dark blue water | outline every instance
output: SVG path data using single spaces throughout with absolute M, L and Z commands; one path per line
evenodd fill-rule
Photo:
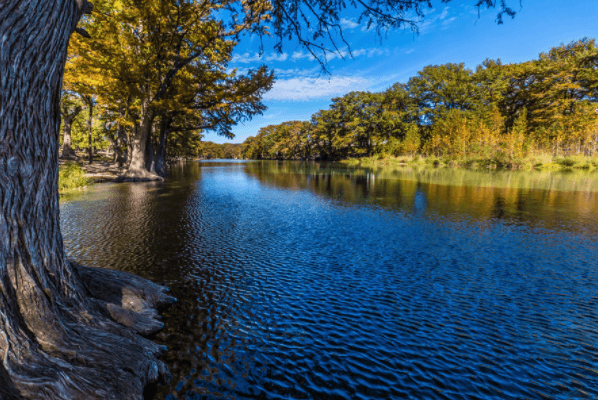
M 164 313 L 165 328 L 154 339 L 169 347 L 163 358 L 171 368 L 172 378 L 152 395 L 157 399 L 598 399 L 598 193 L 464 187 L 354 174 L 346 170 L 265 163 L 191 163 L 174 168 L 166 183 L 100 184 L 82 195 L 65 196 L 61 207 L 64 239 L 71 258 L 83 264 L 131 271 L 169 287 L 179 301 Z

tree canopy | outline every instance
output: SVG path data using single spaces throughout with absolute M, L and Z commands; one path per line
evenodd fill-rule
M 382 93 L 354 92 L 333 99 L 329 108 L 315 113 L 309 122 L 292 121 L 266 127 L 245 141 L 242 148 L 244 157 L 254 159 L 334 159 L 375 155 L 411 155 L 418 154 L 441 157 L 482 157 L 498 164 L 509 163 L 533 153 L 547 153 L 555 156 L 581 154 L 594 157 L 598 150 L 598 101 L 596 94 L 598 48 L 594 39 L 586 38 L 558 46 L 530 61 L 516 64 L 504 64 L 499 60 L 486 60 L 473 71 L 460 64 L 428 65 L 404 84 L 397 83 Z M 297 128 L 290 131 L 289 124 Z
M 93 149 L 108 144 L 115 151 L 115 159 L 127 167 L 124 180 L 155 179 L 165 174 L 165 165 L 167 157 L 193 154 L 203 132 L 210 130 L 232 138 L 232 127 L 264 111 L 263 94 L 273 86 L 274 74 L 265 65 L 258 66 L 241 75 L 229 66 L 233 50 L 245 35 L 255 35 L 261 40 L 274 37 L 274 50 L 282 51 L 285 41 L 295 41 L 309 51 L 325 70 L 328 56 L 343 44 L 349 45 L 343 35 L 340 19 L 349 12 L 380 35 L 389 30 L 403 28 L 415 31 L 432 4 L 426 0 L 407 1 L 375 0 L 330 1 L 318 0 L 257 0 L 248 2 L 237 0 L 149 0 L 96 0 L 92 14 L 83 17 L 76 30 L 80 33 L 71 39 L 63 88 L 70 98 L 78 98 L 87 111 L 65 130 L 63 141 L 67 141 L 67 130 L 73 128 L 75 147 L 84 146 L 78 122 L 87 117 L 86 143 L 90 161 Z M 467 75 L 462 66 L 445 66 L 446 71 L 432 69 L 411 83 L 411 93 L 419 90 L 428 93 L 420 99 L 428 104 L 427 110 L 421 109 L 422 117 L 434 119 L 434 113 L 445 112 L 433 103 L 452 90 L 454 98 L 442 107 L 447 110 L 457 107 L 468 107 L 463 101 L 469 101 L 470 89 L 462 86 Z M 514 16 L 514 12 L 505 1 L 480 0 L 472 3 L 478 7 L 497 8 L 497 23 L 502 23 L 503 16 Z M 364 128 L 348 121 L 344 129 L 352 127 L 360 131 L 363 141 L 372 142 L 369 138 L 376 127 Z M 439 78 L 445 82 L 444 93 L 435 93 L 431 88 Z M 180 150 L 183 142 L 192 147 L 187 153 Z M 373 102 L 364 113 L 374 112 L 375 106 Z M 171 152 L 169 143 L 176 144 L 177 150 Z M 453 82 L 446 81 L 447 74 L 453 76 Z

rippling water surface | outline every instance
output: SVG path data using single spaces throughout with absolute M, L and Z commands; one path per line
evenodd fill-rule
M 592 174 L 507 173 L 453 170 L 385 171 L 349 170 L 314 164 L 264 162 L 222 163 L 189 163 L 175 167 L 165 183 L 100 184 L 81 194 L 63 196 L 61 211 L 64 240 L 70 257 L 81 263 L 133 272 L 169 287 L 179 301 L 163 313 L 166 326 L 154 339 L 169 348 L 163 357 L 171 369 L 172 379 L 155 390 L 154 399 L 573 399 L 598 398 L 598 179 Z

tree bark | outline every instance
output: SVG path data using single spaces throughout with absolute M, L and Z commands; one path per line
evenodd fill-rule
M 145 164 L 146 170 L 153 174 L 157 174 L 155 172 L 154 155 L 153 142 L 155 135 L 156 126 L 155 119 L 153 124 L 152 122 L 152 127 L 150 130 L 148 139 L 146 140 L 145 155 Z
M 160 134 L 158 144 L 158 148 L 156 149 L 155 162 L 155 173 L 161 177 L 165 177 L 167 173 L 166 166 L 166 153 L 167 135 L 173 118 L 166 117 L 161 120 L 160 127 Z
M 0 113 L 0 298 L 0 398 L 61 399 L 141 399 L 144 386 L 166 372 L 166 367 L 156 358 L 162 348 L 136 333 L 148 334 L 161 327 L 155 308 L 158 304 L 172 301 L 162 287 L 128 273 L 84 267 L 69 262 L 65 256 L 59 222 L 58 167 L 59 98 L 69 38 L 83 12 L 90 10 L 86 0 L 0 0 Z

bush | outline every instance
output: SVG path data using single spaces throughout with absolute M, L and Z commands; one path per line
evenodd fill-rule
M 578 161 L 573 158 L 569 157 L 565 157 L 567 158 L 557 159 L 555 161 L 556 163 L 564 167 L 573 167 L 577 162 Z
M 59 190 L 63 190 L 76 188 L 88 185 L 92 181 L 84 176 L 85 172 L 84 169 L 74 162 L 68 162 L 59 168 Z

